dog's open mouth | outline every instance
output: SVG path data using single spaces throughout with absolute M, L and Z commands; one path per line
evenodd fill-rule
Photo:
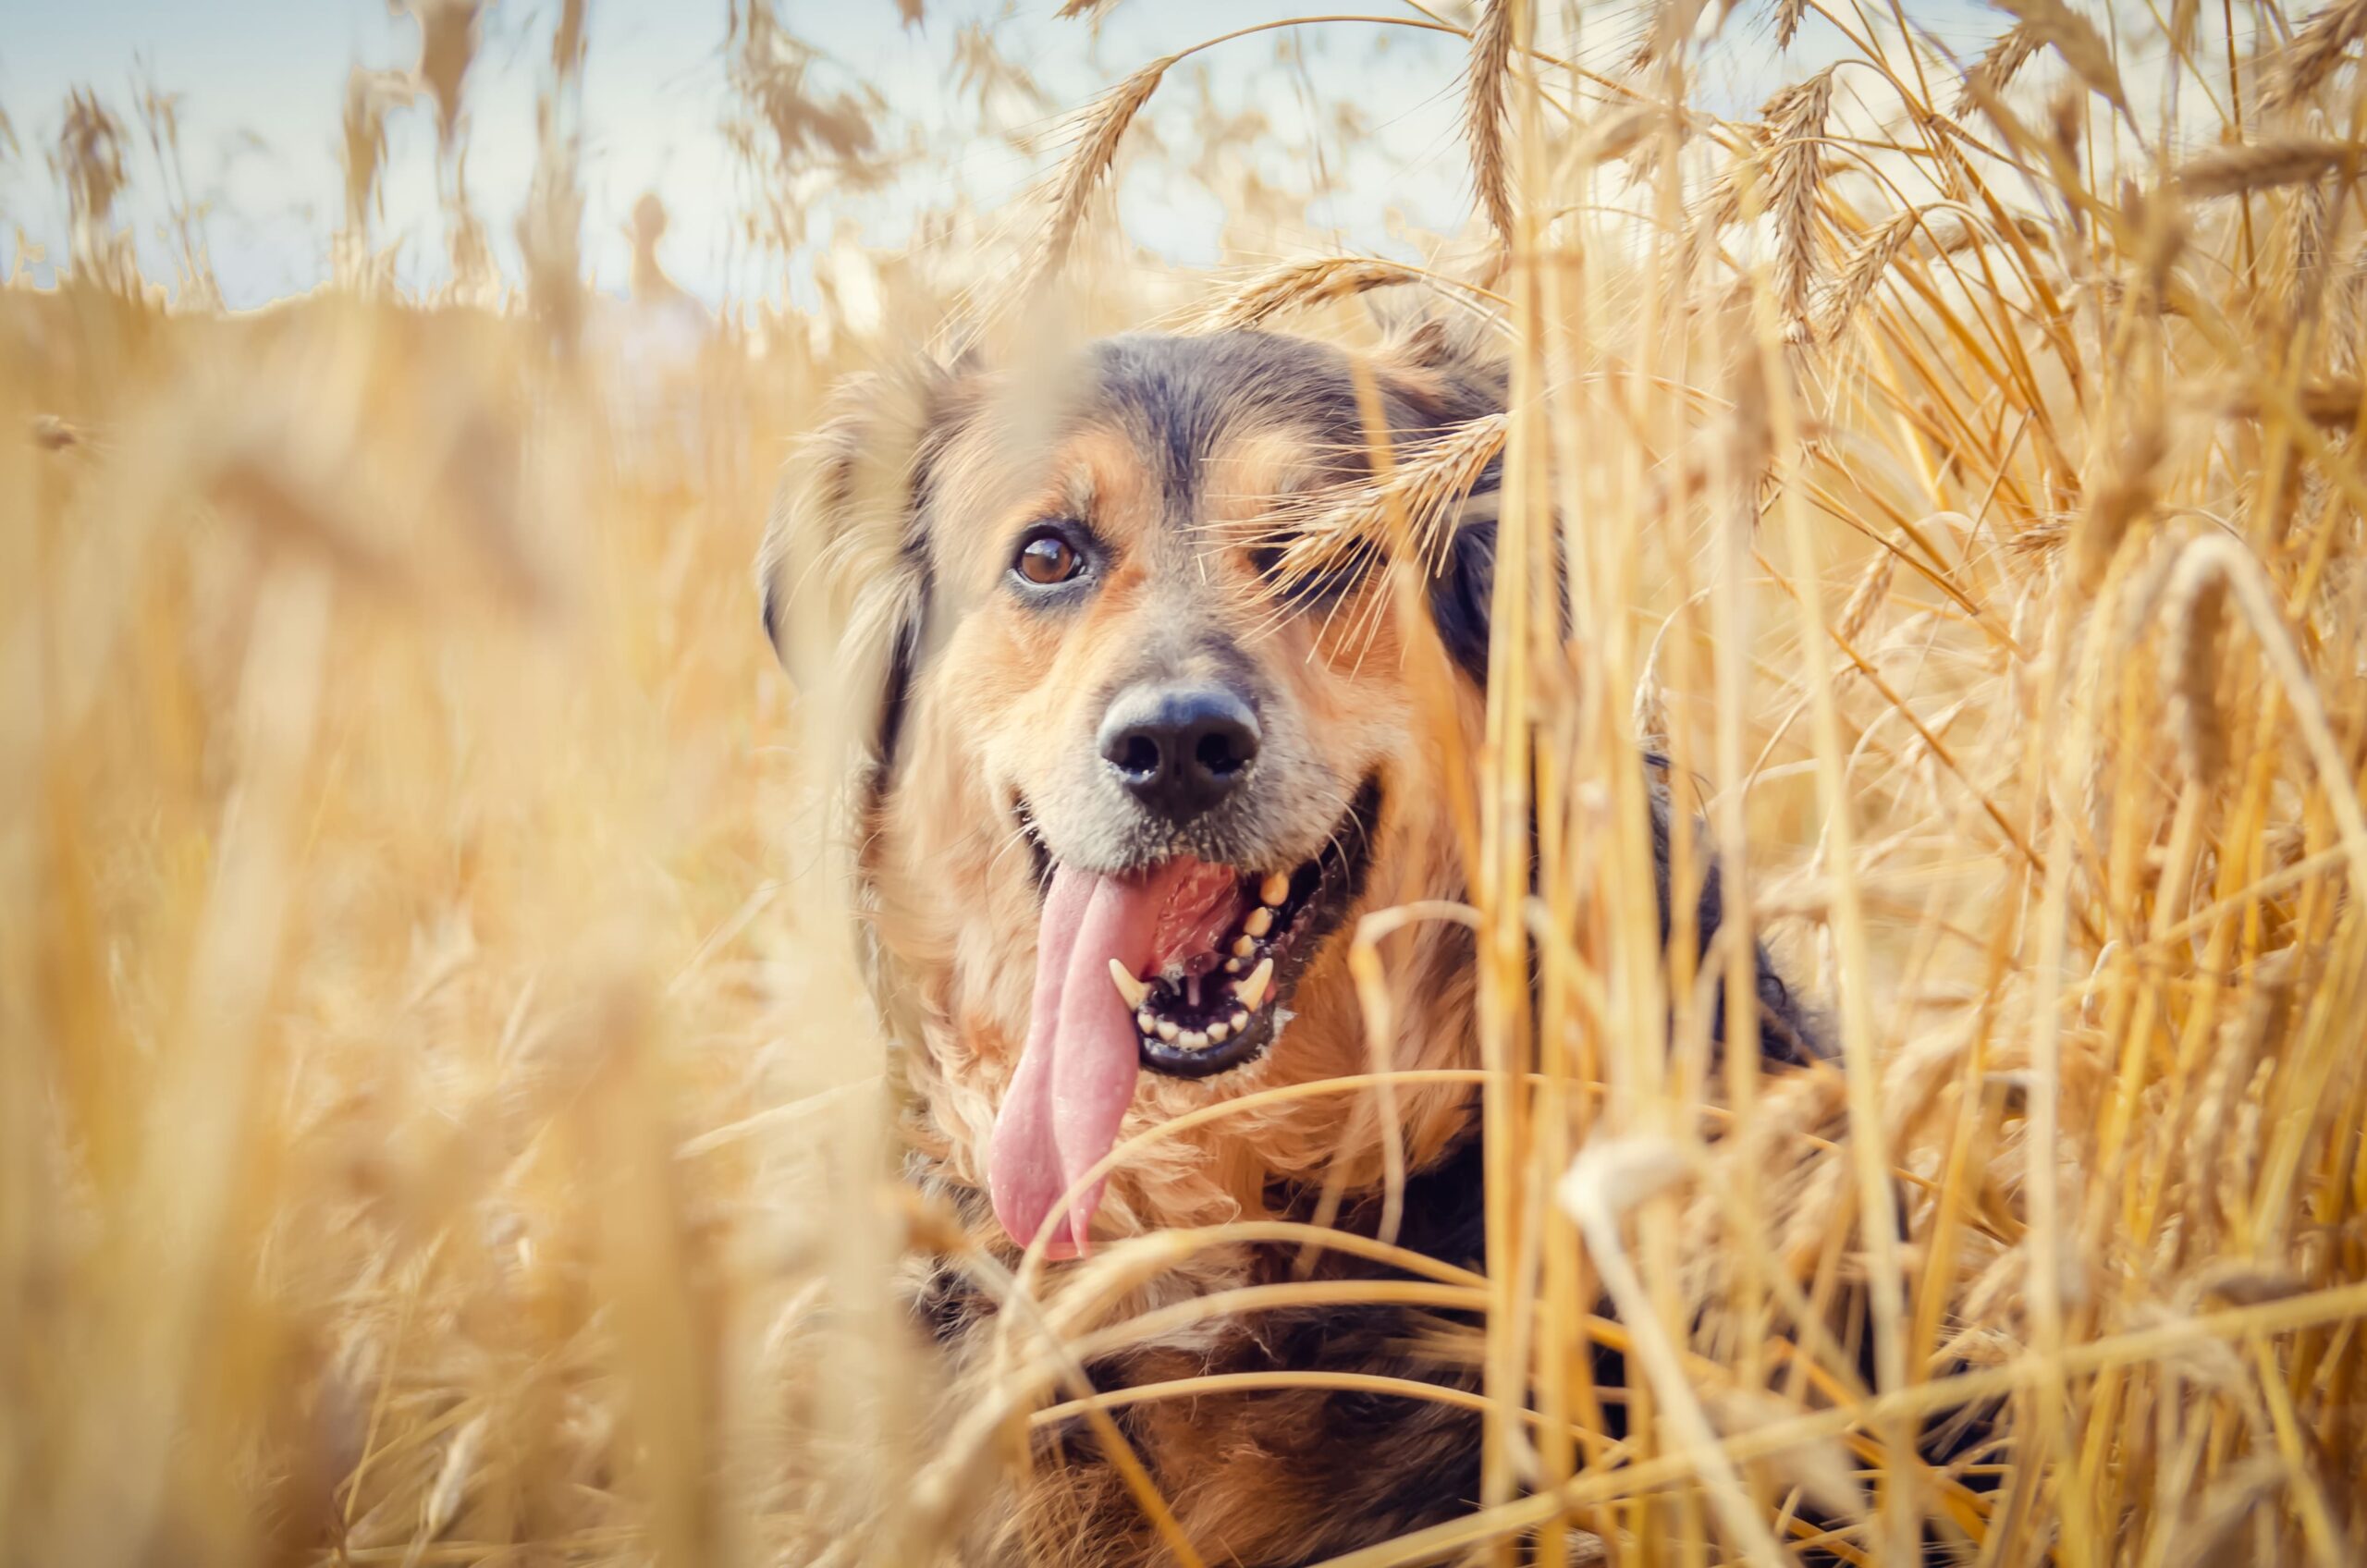
M 1028 1035 L 997 1117 L 988 1169 L 990 1194 L 1010 1235 L 1024 1244 L 1049 1224 L 1048 1249 L 1054 1257 L 1082 1252 L 1101 1190 L 1098 1181 L 1074 1194 L 1066 1213 L 1054 1217 L 1054 1205 L 1112 1145 L 1142 1069 L 1185 1079 L 1219 1074 L 1257 1059 L 1278 1039 L 1298 980 L 1363 890 L 1380 805 L 1379 782 L 1367 780 L 1318 853 L 1290 867 L 1245 867 L 1179 855 L 1128 872 L 1100 873 L 1039 860 L 1043 895 Z
M 1361 891 L 1368 857 L 1377 788 L 1369 783 L 1319 854 L 1286 870 L 1251 871 L 1180 857 L 1152 871 L 1168 888 L 1147 961 L 1139 975 L 1113 958 L 1110 981 L 1134 1014 L 1141 1066 L 1185 1079 L 1213 1075 L 1253 1061 L 1271 1045 L 1288 1017 L 1288 1003 L 1306 965 Z

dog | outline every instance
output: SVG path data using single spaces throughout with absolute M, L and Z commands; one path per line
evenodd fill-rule
M 803 692 L 829 693 L 840 726 L 830 766 L 846 783 L 852 889 L 871 989 L 898 1047 L 914 1183 L 950 1201 L 983 1248 L 1012 1264 L 1032 1242 L 1059 1277 L 1120 1239 L 1246 1219 L 1312 1219 L 1374 1235 L 1388 1207 L 1388 1138 L 1364 1096 L 1308 1094 L 1206 1118 L 1097 1176 L 1120 1140 L 1231 1099 L 1371 1071 L 1477 1066 L 1476 954 L 1466 927 L 1423 921 L 1392 938 L 1391 1036 L 1370 1040 L 1348 961 L 1356 922 L 1372 909 L 1466 895 L 1450 775 L 1485 717 L 1500 473 L 1491 459 L 1452 507 L 1439 548 L 1402 564 L 1368 542 L 1294 571 L 1293 504 L 1372 482 L 1376 449 L 1404 460 L 1507 406 L 1505 370 L 1443 331 L 1425 326 L 1369 352 L 1265 331 L 1106 338 L 1049 372 L 923 362 L 850 384 L 777 512 L 759 567 L 766 630 Z M 1115 1427 L 1206 1558 L 1245 1564 L 1302 1563 L 1469 1512 L 1479 1491 L 1479 1418 L 1465 1404 L 1372 1392 L 1272 1389 L 1123 1405 Z M 1423 1331 L 1449 1314 L 1359 1304 L 1235 1313 L 1093 1358 L 1085 1370 L 1097 1390 L 1227 1371 L 1352 1371 L 1476 1388 L 1476 1375 L 1422 1352 Z M 1122 1565 L 1164 1561 L 1165 1548 L 1093 1429 L 1078 1420 L 1043 1433 L 1031 1480 L 973 1545 L 978 1560 Z M 1477 1091 L 1466 1082 L 1406 1084 L 1394 1096 L 1404 1171 L 1395 1243 L 1447 1264 L 1485 1267 Z M 1235 1242 L 1198 1248 L 1133 1292 L 1133 1311 L 1289 1278 L 1404 1277 L 1352 1255 Z M 920 1292 L 919 1315 L 958 1366 L 979 1363 L 997 1329 L 995 1298 L 949 1266 Z M 1757 955 L 1760 1047 L 1777 1063 L 1818 1056 L 1816 1026 L 1762 950 Z M 1711 877 L 1693 924 L 1706 944 L 1722 913 Z M 1669 931 L 1663 801 L 1662 940 Z

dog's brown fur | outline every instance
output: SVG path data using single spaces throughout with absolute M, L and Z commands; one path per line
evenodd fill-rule
M 1367 1071 L 1373 1060 L 1345 960 L 1355 913 L 1465 891 L 1443 771 L 1473 738 L 1483 709 L 1494 477 L 1484 475 L 1446 559 L 1427 572 L 1425 624 L 1399 625 L 1383 570 L 1307 588 L 1274 582 L 1255 528 L 1279 497 L 1367 476 L 1363 379 L 1401 455 L 1503 405 L 1502 373 L 1428 333 L 1361 361 L 1322 344 L 1257 333 L 1117 339 L 1092 347 L 1050 385 L 971 365 L 909 369 L 851 387 L 768 541 L 762 570 L 767 624 L 810 702 L 838 696 L 858 904 L 875 995 L 901 1049 L 914 1180 L 956 1200 L 980 1244 L 1016 1257 L 984 1204 L 984 1151 L 1027 1032 L 1042 868 L 1014 810 L 1024 801 L 1047 854 L 1119 867 L 1180 847 L 1255 870 L 1314 855 L 1367 777 L 1382 792 L 1367 886 L 1297 983 L 1288 1031 L 1258 1060 L 1208 1079 L 1141 1074 L 1122 1137 L 1220 1098 Z M 1199 1550 L 1214 1562 L 1294 1563 L 1435 1521 L 1472 1505 L 1477 1433 L 1469 1412 L 1436 1402 L 1294 1390 L 1136 1403 L 1119 1423 Z M 1383 1134 L 1368 1097 L 1342 1095 L 1261 1107 L 1160 1142 L 1114 1176 L 1094 1229 L 1098 1247 L 1140 1232 L 1248 1218 L 1316 1216 L 1326 1180 L 1348 1195 L 1341 1225 L 1372 1231 Z M 1257 693 L 1267 734 L 1257 815 L 1221 842 L 1143 848 L 1141 828 L 1098 794 L 1094 729 L 1117 687 L 1148 668 L 1232 669 Z M 1459 1383 L 1465 1376 L 1408 1348 L 1423 1323 L 1405 1310 L 1357 1307 L 1237 1315 L 1103 1359 L 1089 1369 L 1097 1386 L 1131 1385 L 1222 1370 L 1334 1367 Z M 1156 1539 L 1081 1424 L 1049 1436 L 1019 1506 L 981 1545 L 983 1558 L 1119 1564 L 1159 1561 Z M 1403 1240 L 1458 1266 L 1481 1261 L 1471 1091 L 1453 1085 L 1407 1088 L 1397 1096 L 1411 1170 Z M 1397 1068 L 1473 1066 L 1474 988 L 1467 936 L 1453 925 L 1423 924 L 1391 941 L 1396 1008 L 1388 1060 Z M 1053 616 L 1007 590 L 1013 542 L 1034 519 L 1081 518 L 1110 550 L 1090 594 Z M 1296 1249 L 1231 1244 L 1199 1253 L 1129 1293 L 1131 1310 L 1292 1275 Z M 990 1302 L 948 1270 L 921 1305 L 957 1364 L 978 1359 L 995 1322 Z M 1773 1039 L 1800 1047 L 1806 1030 L 1771 972 L 1761 983 Z M 1423 659 L 1451 676 L 1448 714 L 1417 701 L 1414 673 Z M 1046 1291 L 1056 1298 L 1073 1265 L 1053 1265 Z M 1380 1273 L 1331 1257 L 1317 1271 Z

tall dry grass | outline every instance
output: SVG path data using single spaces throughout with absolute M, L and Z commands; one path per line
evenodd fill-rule
M 1396 19 L 1466 47 L 1475 231 L 1426 263 L 1327 254 L 1148 289 L 1110 263 L 1105 196 L 1183 55 L 1144 66 L 1091 110 L 1044 200 L 998 238 L 956 214 L 880 269 L 901 326 L 980 312 L 1085 331 L 1151 315 L 1365 335 L 1364 300 L 1392 287 L 1510 356 L 1511 412 L 1292 517 L 1316 544 L 1435 532 L 1471 472 L 1501 449 L 1506 472 L 1488 730 L 1469 766 L 1470 900 L 1479 941 L 1491 1269 L 1465 1291 L 1488 1328 L 1436 1348 L 1485 1369 L 1484 1488 L 1470 1516 L 1342 1562 L 1784 1560 L 2348 1564 L 2367 1554 L 2367 832 L 2359 803 L 2367 718 L 2361 6 L 2101 12 L 2017 1 L 1985 56 L 1956 61 L 1902 8 L 1655 6 L 1606 52 L 1601 20 L 1506 1 Z M 780 451 L 860 349 L 779 312 L 741 312 L 684 361 L 627 357 L 576 287 L 569 8 L 554 47 L 526 295 L 501 285 L 462 174 L 474 6 L 440 6 L 419 70 L 354 75 L 334 288 L 257 316 L 163 307 L 131 271 L 116 216 L 130 133 L 95 97 L 69 99 L 55 162 L 74 207 L 72 282 L 0 294 L 6 888 L 0 898 L 0 1539 L 30 1562 L 932 1561 L 994 1490 L 1012 1431 L 1093 1404 L 1046 1358 L 946 1422 L 894 1319 L 897 1256 L 951 1240 L 884 1198 L 882 1051 L 843 963 L 844 920 L 810 868 L 822 815 L 795 743 L 808 715 L 769 666 L 744 582 Z M 816 98 L 769 7 L 732 7 L 731 77 L 756 245 L 805 244 L 785 177 L 873 172 L 865 100 Z M 1712 977 L 1746 975 L 1754 925 L 1827 1008 L 1845 1072 L 1767 1080 L 1747 1049 L 1711 1057 Z M 433 104 L 452 266 L 441 299 L 401 299 L 374 218 L 389 115 Z M 1680 887 L 1719 866 L 1735 919 L 1700 962 L 1656 938 L 1644 752 L 1668 758 Z M 1703 62 L 1718 30 L 1839 42 L 1751 116 L 1714 113 Z M 1943 1467 L 1918 1455 L 1916 1428 L 1974 1407 L 1995 1438 Z M 1388 919 L 1363 934 L 1367 1002 L 1390 1005 Z M 205 300 L 203 246 L 183 227 L 181 301 Z M 1627 1351 L 1631 1387 L 1593 1386 L 1593 1344 Z M 1008 291 L 1013 276 L 1085 304 L 1061 318 Z

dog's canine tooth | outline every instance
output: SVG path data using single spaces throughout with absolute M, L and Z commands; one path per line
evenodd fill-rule
M 1204 1049 L 1209 1042 L 1209 1036 L 1201 1031 L 1190 1030 L 1180 1033 L 1176 1043 L 1184 1048 L 1193 1050 Z
M 1273 924 L 1273 913 L 1270 909 L 1260 907 L 1251 912 L 1242 927 L 1250 937 L 1262 937 L 1271 930 Z
M 1245 936 L 1236 939 L 1232 949 L 1234 958 L 1245 960 L 1254 952 L 1256 944 L 1252 937 Z
M 1254 1011 L 1264 999 L 1272 976 L 1274 966 L 1271 956 L 1262 960 L 1245 979 L 1236 983 L 1235 994 L 1245 1007 Z
M 1119 959 L 1112 957 L 1110 961 L 1110 973 L 1116 988 L 1130 1009 L 1142 1009 L 1151 990 L 1148 984 L 1136 978 Z
M 1219 1021 L 1209 1024 L 1206 1032 L 1206 1037 L 1210 1044 L 1221 1044 L 1233 1031 L 1226 1022 Z
M 1259 895 L 1262 904 L 1279 907 L 1287 899 L 1291 880 L 1286 873 L 1277 872 L 1266 876 L 1260 884 Z
M 1163 1040 L 1172 1043 L 1176 1040 L 1180 1033 L 1180 1026 L 1171 1020 L 1161 1020 L 1157 1023 L 1157 1032 Z

